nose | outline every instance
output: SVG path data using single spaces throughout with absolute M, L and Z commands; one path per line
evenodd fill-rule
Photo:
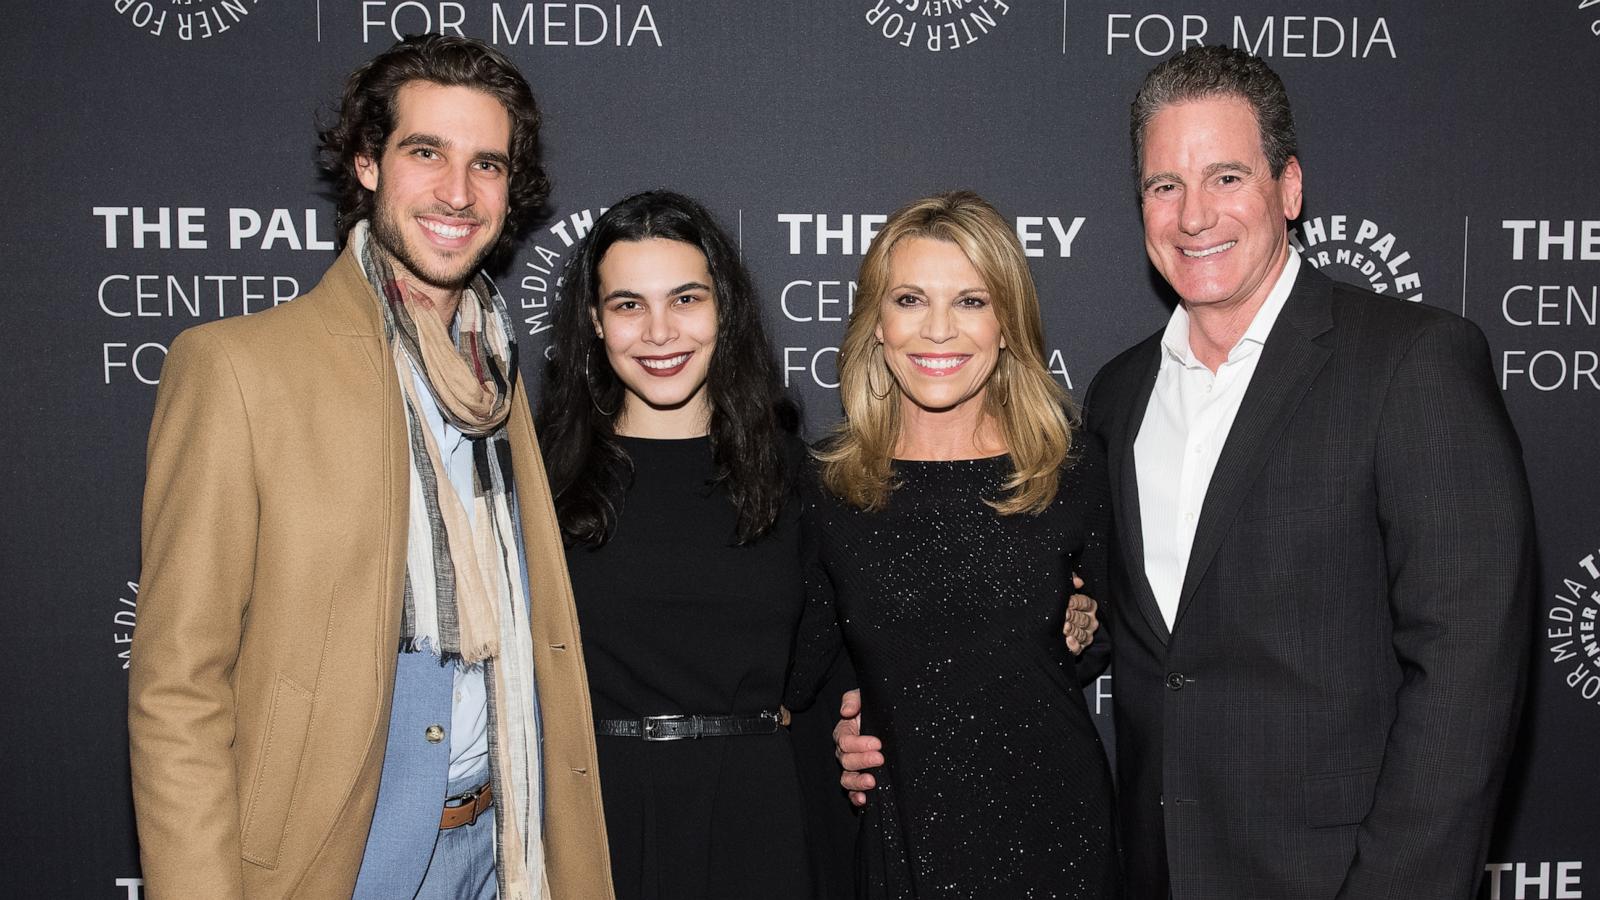
M 955 326 L 952 305 L 948 302 L 931 302 L 922 320 L 921 337 L 935 343 L 942 343 L 949 340 L 955 336 Z
M 475 195 L 469 171 L 465 166 L 450 166 L 440 175 L 435 187 L 435 198 L 453 210 L 464 210 L 472 206 L 475 201 Z
M 1216 224 L 1215 210 L 1209 195 L 1205 190 L 1191 189 L 1183 192 L 1179 214 L 1179 227 L 1185 234 L 1196 235 L 1200 234 Z
M 669 310 L 666 306 L 653 305 L 649 311 L 649 316 L 643 337 L 646 342 L 658 345 L 665 345 L 671 343 L 676 338 L 677 332 Z

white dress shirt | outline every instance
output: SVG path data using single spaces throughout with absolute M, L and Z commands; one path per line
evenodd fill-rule
M 1213 472 L 1258 363 L 1263 345 L 1287 300 L 1302 261 L 1291 248 L 1284 269 L 1254 319 L 1214 374 L 1194 356 L 1189 341 L 1190 318 L 1182 304 L 1175 309 L 1161 340 L 1162 356 L 1156 382 L 1134 446 L 1146 576 L 1168 627 L 1173 626 L 1201 510 Z
M 464 665 L 458 660 L 455 666 L 451 723 L 449 781 L 455 782 L 480 770 L 484 781 L 488 779 L 488 720 L 487 697 L 483 664 Z M 474 504 L 474 483 L 471 439 L 448 422 L 443 416 L 421 375 L 413 365 L 411 373 L 419 401 L 419 410 L 438 447 L 447 480 L 456 493 L 471 523 Z

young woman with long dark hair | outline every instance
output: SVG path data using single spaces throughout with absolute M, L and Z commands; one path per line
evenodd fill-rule
M 539 405 L 541 442 L 567 552 L 587 663 L 615 888 L 619 898 L 812 897 L 803 803 L 781 704 L 794 633 L 804 603 L 797 486 L 805 462 L 793 408 L 784 395 L 753 291 L 734 244 L 703 207 L 681 194 L 659 191 L 630 196 L 603 213 L 568 263 L 553 326 L 554 345 Z

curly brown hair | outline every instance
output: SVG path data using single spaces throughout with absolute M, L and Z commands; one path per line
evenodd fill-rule
M 551 187 L 540 160 L 539 141 L 540 111 L 527 81 L 505 55 L 478 40 L 462 37 L 427 34 L 409 35 L 350 74 L 345 83 L 336 121 L 319 130 L 321 165 L 337 189 L 337 233 L 341 247 L 355 223 L 373 215 L 374 195 L 359 182 L 356 165 L 358 155 L 378 160 L 394 128 L 397 92 L 408 82 L 423 81 L 449 87 L 467 87 L 494 96 L 508 112 L 512 120 L 507 222 L 494 251 L 497 256 L 508 251 L 540 216 Z

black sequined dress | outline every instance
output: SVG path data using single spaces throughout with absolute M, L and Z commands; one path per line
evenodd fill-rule
M 815 557 L 808 580 L 808 603 L 790 684 L 790 702 L 804 706 L 809 686 L 843 643 L 853 659 L 863 694 L 863 731 L 883 737 L 886 756 L 858 844 L 858 895 L 876 898 L 1109 898 L 1116 895 L 1116 865 L 1111 772 L 1080 688 L 1078 665 L 1063 644 L 1062 625 L 1072 571 L 1080 572 L 1092 597 L 1103 598 L 1110 515 L 1104 453 L 1096 440 L 1079 435 L 1055 500 L 1042 514 L 1000 516 L 983 501 L 1003 496 L 1009 457 L 946 462 L 897 461 L 894 468 L 898 484 L 885 511 L 866 514 L 828 496 L 816 496 L 807 507 L 807 540 Z

